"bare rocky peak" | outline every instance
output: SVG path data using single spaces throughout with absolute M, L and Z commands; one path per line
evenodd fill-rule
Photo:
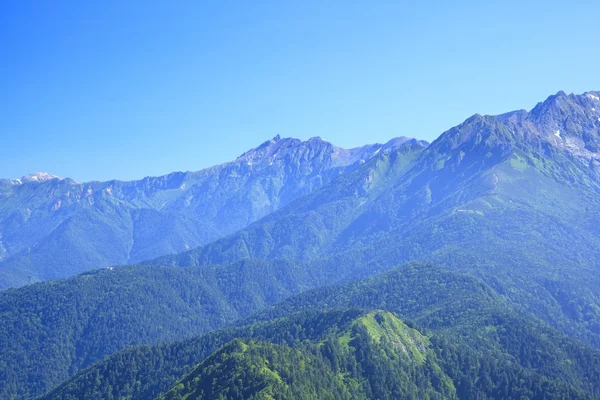
M 583 162 L 600 159 L 600 93 L 595 91 L 586 92 L 582 94 L 567 94 L 560 91 L 532 109 L 523 124 L 523 129 L 538 135 L 554 146 L 564 149 Z
M 600 160 L 600 93 L 595 91 L 586 92 L 582 94 L 567 94 L 560 90 L 557 94 L 549 96 L 546 100 L 537 104 L 531 111 L 519 110 L 495 116 L 484 116 L 476 114 L 460 125 L 451 129 L 443 134 L 434 143 L 433 148 L 445 152 L 460 148 L 465 151 L 476 146 L 484 145 L 488 147 L 501 146 L 534 147 L 538 149 L 549 146 L 565 151 L 585 164 L 595 160 Z
M 412 140 L 418 146 L 427 147 L 427 142 L 405 137 L 401 137 L 395 138 L 384 144 L 371 144 L 355 148 L 347 149 L 336 146 L 329 142 L 319 137 L 313 137 L 305 141 L 293 138 L 282 138 L 278 135 L 272 139 L 263 143 L 258 147 L 249 151 L 237 158 L 236 163 L 245 163 L 252 166 L 263 163 L 270 165 L 278 160 L 287 160 L 291 161 L 298 160 L 305 158 L 317 158 L 329 162 L 331 166 L 340 167 L 351 165 L 358 162 L 364 162 L 381 152 L 387 152 L 395 150 Z

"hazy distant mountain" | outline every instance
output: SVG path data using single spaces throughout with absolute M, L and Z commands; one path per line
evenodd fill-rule
M 351 171 L 377 154 L 392 151 L 410 139 L 398 137 L 383 145 L 376 144 L 348 150 L 337 147 L 319 138 L 304 140 L 277 137 L 244 154 L 232 162 L 195 172 L 177 173 L 128 182 L 115 181 L 79 183 L 44 173 L 32 174 L 19 179 L 0 180 L 0 288 L 22 285 L 30 282 L 65 277 L 93 268 L 135 262 L 165 254 L 180 252 L 217 239 L 244 227 L 297 198 L 323 186 L 339 175 Z M 428 144 L 420 141 L 423 148 Z

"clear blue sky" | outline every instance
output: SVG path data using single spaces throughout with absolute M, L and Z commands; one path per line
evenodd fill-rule
M 277 134 L 305 139 L 317 135 L 344 147 L 385 141 L 400 134 L 430 140 L 474 113 L 499 113 L 520 108 L 530 108 L 556 91 L 577 92 L 600 89 L 600 1 L 557 1 L 323 1 L 49 1 L 7 0 L 0 2 L 0 177 L 17 177 L 31 172 L 44 171 L 81 180 L 133 179 L 181 170 L 195 170 L 229 160 Z

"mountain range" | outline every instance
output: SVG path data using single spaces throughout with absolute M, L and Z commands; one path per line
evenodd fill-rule
M 482 279 L 513 301 L 562 331 L 596 345 L 600 343 L 599 309 L 600 228 L 594 223 L 600 216 L 599 180 L 595 166 L 600 158 L 592 149 L 600 136 L 600 103 L 597 92 L 569 96 L 560 92 L 534 107 L 531 112 L 519 111 L 499 116 L 474 116 L 446 132 L 408 163 L 404 149 L 380 155 L 325 187 L 296 201 L 238 232 L 208 245 L 173 256 L 163 257 L 151 262 L 156 265 L 196 266 L 235 262 L 247 258 L 274 260 L 291 259 L 317 271 L 327 283 L 365 277 L 410 260 L 425 260 L 470 273 Z
M 19 286 L 42 280 L 63 278 L 91 269 L 135 262 L 185 250 L 210 242 L 240 229 L 296 199 L 321 187 L 335 178 L 356 168 L 377 154 L 393 151 L 407 142 L 413 142 L 420 147 L 426 147 L 427 143 L 406 138 L 396 138 L 383 145 L 376 144 L 348 150 L 337 147 L 319 138 L 302 141 L 278 136 L 239 156 L 235 161 L 196 172 L 177 173 L 128 182 L 115 181 L 78 183 L 70 179 L 62 179 L 46 173 L 33 174 L 17 179 L 0 180 L 0 288 Z
M 577 95 L 558 92 L 528 111 L 522 110 L 495 116 L 475 115 L 430 143 L 401 137 L 386 144 L 343 150 L 321 140 L 272 139 L 231 163 L 201 171 L 138 181 L 81 184 L 44 175 L 0 182 L 4 257 L 0 269 L 5 287 L 26 284 L 26 276 L 50 280 L 98 267 L 130 262 L 135 264 L 93 270 L 65 280 L 38 283 L 0 293 L 0 396 L 8 398 L 103 398 L 266 398 L 280 392 L 284 398 L 345 398 L 597 398 L 600 391 L 600 229 L 595 222 L 600 216 L 600 92 Z M 37 211 L 27 218 L 20 213 L 25 205 Z M 18 236 L 30 241 L 17 251 Z M 35 229 L 48 230 L 34 242 Z

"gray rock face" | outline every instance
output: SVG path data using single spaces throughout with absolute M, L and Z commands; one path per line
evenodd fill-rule
M 567 95 L 562 91 L 550 97 L 545 101 L 536 105 L 529 113 L 520 114 L 518 118 L 510 118 L 505 121 L 508 126 L 524 137 L 539 137 L 551 145 L 565 150 L 582 162 L 587 164 L 591 161 L 597 162 L 600 158 L 600 92 L 591 91 L 580 95 L 571 94 Z

